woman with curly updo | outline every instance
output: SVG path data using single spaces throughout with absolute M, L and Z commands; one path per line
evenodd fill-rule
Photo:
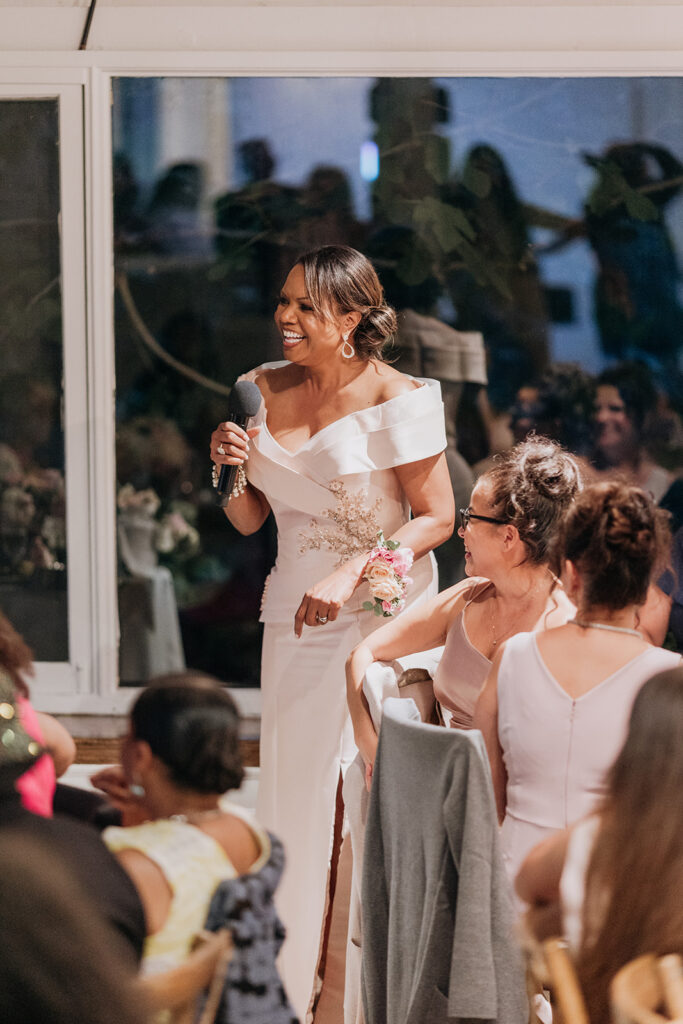
M 652 575 L 667 557 L 669 538 L 667 516 L 642 489 L 617 482 L 590 484 L 578 497 L 567 514 L 558 539 L 565 589 L 577 608 L 575 616 L 565 624 L 538 634 L 521 634 L 508 640 L 498 653 L 475 710 L 474 725 L 482 730 L 488 750 L 502 831 L 503 853 L 512 880 L 530 848 L 539 840 L 590 813 L 604 793 L 606 773 L 622 745 L 634 697 L 650 675 L 680 665 L 680 655 L 650 645 L 638 630 L 638 609 L 643 605 Z
M 552 561 L 552 551 L 561 519 L 582 485 L 576 460 L 557 444 L 545 438 L 532 437 L 497 457 L 495 467 L 478 479 L 467 508 L 460 510 L 461 524 L 459 533 L 464 542 L 466 579 L 375 632 L 354 650 L 347 661 L 347 694 L 358 745 L 366 767 L 366 778 L 369 785 L 378 739 L 362 696 L 363 676 L 372 662 L 394 659 L 445 645 L 434 679 L 434 690 L 449 726 L 471 728 L 474 707 L 499 645 L 508 637 L 520 631 L 544 629 L 562 623 L 573 615 L 574 609 L 559 584 Z
M 355 755 L 347 720 L 343 663 L 349 651 L 384 619 L 363 608 L 371 596 L 363 575 L 380 536 L 415 554 L 407 602 L 416 602 L 436 591 L 435 563 L 430 551 L 452 535 L 455 505 L 444 453 L 446 442 L 439 383 L 403 375 L 382 360 L 382 350 L 397 326 L 372 264 L 362 254 L 346 246 L 326 246 L 300 257 L 285 280 L 274 315 L 286 362 L 261 366 L 247 375 L 261 390 L 262 405 L 248 431 L 231 422 L 220 424 L 211 438 L 211 457 L 216 465 L 240 465 L 241 475 L 225 511 L 232 524 L 244 535 L 259 529 L 272 509 L 278 527 L 278 556 L 263 598 L 262 702 L 258 818 L 284 840 L 288 863 L 278 904 L 289 934 L 282 956 L 285 984 L 303 1021 L 314 990 L 325 910 L 340 767 Z

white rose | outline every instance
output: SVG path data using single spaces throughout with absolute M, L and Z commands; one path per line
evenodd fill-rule
M 390 602 L 400 598 L 403 594 L 403 585 L 396 579 L 392 573 L 391 577 L 376 583 L 371 582 L 371 592 L 373 596 L 381 601 L 386 601 Z
M 367 569 L 365 573 L 365 577 L 371 584 L 375 582 L 379 583 L 383 581 L 395 578 L 395 572 L 393 567 L 385 561 L 381 560 L 372 563 Z

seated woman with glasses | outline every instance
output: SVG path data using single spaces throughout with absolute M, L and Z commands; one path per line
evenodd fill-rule
M 493 468 L 479 478 L 472 492 L 470 507 L 460 510 L 461 522 L 459 534 L 464 541 L 466 579 L 374 632 L 353 650 L 347 661 L 347 695 L 357 743 L 366 767 L 366 780 L 369 784 L 378 740 L 362 692 L 363 675 L 374 661 L 387 661 L 446 644 L 434 680 L 435 693 L 452 727 L 471 728 L 475 704 L 491 667 L 493 655 L 504 640 L 520 631 L 539 630 L 563 623 L 572 617 L 574 610 L 551 567 L 551 553 L 559 525 L 581 485 L 577 461 L 552 440 L 533 436 L 500 456 Z
M 669 555 L 668 513 L 656 507 L 649 493 L 622 482 L 592 483 L 579 495 L 566 515 L 557 543 L 567 593 L 577 606 L 576 615 L 560 626 L 538 634 L 526 633 L 510 638 L 498 654 L 475 709 L 474 724 L 482 732 L 487 746 L 500 821 L 503 857 L 512 880 L 527 853 L 535 843 L 592 812 L 605 791 L 605 777 L 625 738 L 630 711 L 638 691 L 652 674 L 681 665 L 681 655 L 649 644 L 639 629 L 639 609 L 645 601 L 651 578 Z

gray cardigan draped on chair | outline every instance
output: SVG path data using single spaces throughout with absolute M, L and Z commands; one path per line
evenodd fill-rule
M 366 825 L 362 884 L 363 908 L 362 992 L 366 1024 L 440 1024 L 477 1021 L 489 1024 L 527 1024 L 528 1010 L 522 955 L 514 938 L 511 894 L 499 850 L 498 825 L 488 763 L 481 733 L 423 725 L 413 701 L 391 698 L 385 702 Z

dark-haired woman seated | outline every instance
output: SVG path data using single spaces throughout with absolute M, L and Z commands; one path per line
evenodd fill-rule
M 620 483 L 603 483 L 588 485 L 569 510 L 560 536 L 565 588 L 578 609 L 574 618 L 565 624 L 538 634 L 522 633 L 506 641 L 494 663 L 475 710 L 474 725 L 482 730 L 489 754 L 502 831 L 503 854 L 511 879 L 533 844 L 591 812 L 604 792 L 605 775 L 623 743 L 632 704 L 639 690 L 650 675 L 682 664 L 680 655 L 649 645 L 638 629 L 638 609 L 644 604 L 652 574 L 667 554 L 669 538 L 666 513 L 655 507 L 651 497 L 639 488 Z
M 106 770 L 92 780 L 120 805 L 124 802 L 128 821 L 132 803 L 141 824 L 107 828 L 102 836 L 135 883 L 145 910 L 148 936 L 144 950 L 143 971 L 151 974 L 172 968 L 184 960 L 197 933 L 204 927 L 212 898 L 220 883 L 241 876 L 260 877 L 271 887 L 274 873 L 272 861 L 280 860 L 281 848 L 268 833 L 251 823 L 240 809 L 221 800 L 224 793 L 239 786 L 243 776 L 238 743 L 239 716 L 230 694 L 215 679 L 196 673 L 183 673 L 159 678 L 140 694 L 131 711 L 129 733 L 122 742 L 122 768 Z M 294 1020 L 278 981 L 281 1016 L 270 1016 L 269 1021 Z M 272 971 L 280 941 L 272 951 Z M 260 905 L 268 902 L 257 893 Z

